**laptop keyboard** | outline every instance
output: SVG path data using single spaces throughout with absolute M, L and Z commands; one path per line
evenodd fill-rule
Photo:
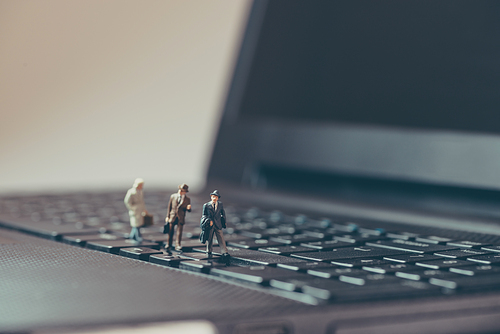
M 331 217 L 325 218 L 242 207 L 225 203 L 228 228 L 223 232 L 231 257 L 223 261 L 215 245 L 213 258 L 207 258 L 205 247 L 198 239 L 200 233 L 199 222 L 203 200 L 192 196 L 193 212 L 188 214 L 182 241 L 182 252 L 167 253 L 163 246 L 168 238 L 162 232 L 167 203 L 170 193 L 146 190 L 145 194 L 148 211 L 154 214 L 155 225 L 142 229 L 143 242 L 137 245 L 127 238 L 130 228 L 128 214 L 123 203 L 124 192 L 91 194 L 85 193 L 44 196 L 0 197 L 0 226 L 75 246 L 122 256 L 159 265 L 188 271 L 250 286 L 258 286 L 275 293 L 287 293 L 295 299 L 301 296 L 328 303 L 332 303 L 425 297 L 487 292 L 500 289 L 500 237 L 489 235 L 410 226 L 378 223 Z

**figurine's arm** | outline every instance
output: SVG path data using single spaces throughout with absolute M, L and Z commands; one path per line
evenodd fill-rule
M 204 218 L 209 219 L 209 215 L 208 210 L 206 202 L 203 206 L 202 217 L 206 217 Z
M 130 190 L 129 190 L 126 195 L 124 202 L 126 206 L 129 210 L 133 210 L 136 203 L 135 204 L 135 199 Z
M 220 203 L 221 209 L 221 217 L 225 218 L 225 211 L 223 207 L 223 203 L 222 202 Z
M 210 226 L 213 226 L 213 221 L 211 217 L 210 216 L 209 212 L 208 205 L 205 203 L 203 207 L 203 212 L 202 219 L 204 219 L 210 221 Z
M 220 203 L 221 207 L 221 219 L 222 227 L 225 228 L 226 228 L 226 218 L 225 211 L 223 207 L 222 203 Z

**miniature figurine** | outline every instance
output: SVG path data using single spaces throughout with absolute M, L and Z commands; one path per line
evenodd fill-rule
M 142 238 L 140 232 L 140 227 L 144 225 L 144 216 L 148 214 L 146 209 L 144 200 L 143 196 L 143 192 L 144 180 L 140 178 L 137 178 L 134 183 L 133 187 L 128 190 L 126 195 L 124 199 L 124 202 L 129 211 L 130 220 L 130 224 L 132 229 L 129 235 L 129 239 L 133 239 L 137 242 L 142 242 Z
M 164 229 L 164 233 L 168 233 L 168 246 L 164 247 L 169 254 L 172 247 L 174 231 L 175 226 L 177 225 L 177 231 L 175 241 L 175 251 L 182 251 L 181 242 L 183 228 L 185 221 L 185 217 L 186 211 L 191 213 L 191 209 L 190 198 L 186 194 L 188 191 L 188 185 L 184 184 L 178 186 L 178 192 L 171 195 L 169 201 L 167 215 L 165 219 L 166 223 Z
M 226 227 L 226 221 L 225 212 L 223 207 L 223 203 L 219 201 L 220 197 L 218 190 L 214 190 L 210 195 L 212 200 L 204 204 L 201 220 L 201 226 L 205 228 L 200 236 L 200 241 L 207 240 L 207 255 L 211 258 L 213 246 L 213 236 L 215 234 L 222 253 L 222 257 L 226 259 L 229 255 L 223 235 L 222 229 Z

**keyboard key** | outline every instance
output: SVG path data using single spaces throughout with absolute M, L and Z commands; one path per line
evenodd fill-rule
M 433 278 L 429 279 L 429 283 L 435 285 L 443 287 L 450 289 L 459 289 L 463 291 L 467 291 L 496 290 L 500 289 L 500 276 L 497 274 L 491 274 L 493 275 L 470 276 L 462 275 L 458 275 L 454 278 L 444 279 Z
M 273 254 L 269 253 L 232 247 L 228 247 L 229 254 L 231 255 L 230 262 L 231 264 L 252 265 L 275 265 L 279 263 L 291 263 L 300 262 L 300 260 L 285 256 Z M 220 250 L 218 250 L 219 254 L 220 256 Z M 216 249 L 214 248 L 214 254 Z
M 249 241 L 254 240 L 254 238 L 237 234 L 224 234 L 224 238 L 227 245 L 228 242 Z M 214 238 L 214 245 L 216 242 L 216 238 Z
M 113 240 L 124 239 L 120 237 L 115 235 L 104 233 L 100 233 L 98 234 L 81 235 L 73 236 L 64 236 L 62 239 L 63 242 L 71 245 L 76 246 L 85 247 L 86 243 L 89 241 L 110 240 Z
M 182 240 L 181 245 L 182 251 L 191 251 L 193 248 L 200 247 L 201 243 L 199 240 L 200 239 L 185 239 L 187 240 Z M 165 243 L 161 243 L 164 245 L 165 245 Z M 215 245 L 215 242 L 214 243 Z
M 300 282 L 294 281 L 295 285 L 300 288 L 302 292 L 310 295 L 317 298 L 327 300 L 331 300 L 335 299 L 335 294 L 341 291 L 344 291 L 348 289 L 356 289 L 355 285 L 350 284 L 342 282 L 336 280 L 324 279 L 320 278 L 312 281 Z
M 498 254 L 492 253 L 494 254 L 490 254 L 477 256 L 468 257 L 467 260 L 469 261 L 476 262 L 484 264 L 499 264 L 500 262 L 500 254 Z
M 440 244 L 444 245 L 448 242 L 452 241 L 452 239 L 442 237 L 434 236 L 420 236 L 414 239 L 419 242 L 420 242 L 436 244 Z
M 449 241 L 451 242 L 447 242 L 447 245 L 460 247 L 462 248 L 466 248 L 470 249 L 475 248 L 473 249 L 478 249 L 485 246 L 489 246 L 489 244 L 479 243 L 480 242 L 466 241 Z
M 90 249 L 97 250 L 109 253 L 118 254 L 121 248 L 140 247 L 146 247 L 156 249 L 160 248 L 158 244 L 150 242 L 143 242 L 139 244 L 133 240 L 127 239 L 122 239 L 120 240 L 111 240 L 95 241 L 91 241 L 87 242 L 86 247 Z
M 370 234 L 345 234 L 343 235 L 334 235 L 333 238 L 334 240 L 338 240 L 343 242 L 350 243 L 354 245 L 363 245 L 367 242 L 381 240 L 387 238 L 379 236 Z
M 429 283 L 434 285 L 449 289 L 454 289 L 458 288 L 458 284 L 454 281 L 450 280 L 446 280 L 435 278 L 430 278 L 429 281 Z
M 208 255 L 206 253 L 194 252 L 182 252 L 178 254 L 179 257 L 184 259 L 191 260 L 199 261 L 200 260 L 206 260 L 208 259 Z
M 432 253 L 436 252 L 456 249 L 457 247 L 438 245 L 419 242 L 400 239 L 392 239 L 388 240 L 380 240 L 373 242 L 367 242 L 365 246 L 377 247 L 395 250 L 400 250 L 408 252 L 423 254 L 424 253 Z
M 286 263 L 288 264 L 281 263 L 277 264 L 277 267 L 289 270 L 305 273 L 310 269 L 321 268 L 337 268 L 339 267 L 328 263 L 322 262 L 302 261 L 304 262 L 294 263 Z
M 370 229 L 368 228 L 358 227 L 357 232 L 361 234 L 366 234 L 371 235 L 380 236 L 385 234 L 385 230 L 381 228 Z
M 401 271 L 415 271 L 422 270 L 422 268 L 414 265 L 408 264 L 392 263 L 394 264 L 377 265 L 373 265 L 363 266 L 362 269 L 371 272 L 379 274 L 388 274 L 395 273 Z
M 179 262 L 179 269 L 182 269 L 206 274 L 210 274 L 211 269 L 216 268 L 223 268 L 227 267 L 227 264 L 219 262 L 218 257 L 213 259 L 199 260 L 188 260 Z
M 323 229 L 323 230 L 328 228 L 332 226 L 332 221 L 328 218 L 321 218 L 317 220 L 311 219 L 310 219 L 308 223 L 308 228 L 314 228 Z
M 325 241 L 313 242 L 305 243 L 301 243 L 301 246 L 318 250 L 325 251 L 332 250 L 336 248 L 347 247 L 352 247 L 352 243 L 343 242 L 339 240 L 329 240 Z
M 240 235 L 242 236 L 249 237 L 255 239 L 269 238 L 270 237 L 277 236 L 284 233 L 284 231 L 283 231 L 278 228 L 268 228 L 264 229 L 260 228 L 250 228 L 252 229 L 243 230 L 239 231 Z M 290 234 L 293 234 L 295 231 L 295 229 L 293 229 Z
M 387 260 L 402 263 L 412 263 L 424 261 L 439 260 L 443 259 L 442 258 L 438 256 L 429 254 L 422 254 L 408 253 L 408 254 L 389 256 L 384 257 L 384 260 Z
M 178 268 L 181 261 L 187 261 L 187 259 L 186 258 L 182 258 L 177 255 L 159 254 L 154 254 L 156 255 L 151 255 L 149 258 L 149 262 L 152 263 L 161 265 L 165 266 L 174 267 Z
M 431 278 L 437 278 L 446 280 L 456 278 L 458 274 L 451 273 L 447 271 L 443 270 L 436 270 L 428 269 L 423 271 L 408 271 L 402 270 L 395 273 L 396 278 L 397 277 L 415 281 L 427 281 Z
M 290 256 L 313 261 L 328 261 L 328 262 L 336 260 L 344 259 L 367 258 L 380 257 L 400 254 L 405 252 L 399 251 L 373 247 L 367 247 L 362 246 L 358 247 L 348 247 L 335 249 L 331 251 L 305 253 L 293 254 Z
M 342 275 L 337 279 L 342 282 L 359 286 L 361 286 L 365 285 L 366 281 L 362 278 L 347 276 Z
M 340 281 L 356 285 L 368 285 L 389 284 L 387 285 L 397 284 L 401 283 L 401 279 L 394 276 L 374 273 L 369 273 L 365 271 L 361 271 L 360 273 L 356 273 L 341 275 L 339 278 Z
M 265 239 L 253 239 L 249 240 L 233 241 L 228 241 L 226 245 L 230 246 L 247 249 L 257 249 L 263 247 L 272 247 L 281 246 L 284 244 L 283 243 L 272 241 Z M 199 241 L 198 244 L 199 246 Z
M 370 259 L 362 258 L 360 259 L 343 259 L 331 261 L 333 265 L 341 266 L 355 268 L 360 268 L 364 266 L 371 265 L 385 265 L 393 263 L 393 262 L 385 260 L 375 259 Z
M 444 269 L 454 267 L 458 267 L 471 265 L 471 262 L 463 260 L 455 259 L 450 259 L 445 259 L 429 261 L 416 262 L 415 265 L 418 266 L 437 270 L 442 269 Z
M 418 272 L 409 272 L 399 271 L 395 273 L 395 275 L 396 277 L 406 279 L 415 281 L 419 281 L 421 278 Z
M 316 284 L 316 282 L 322 280 L 327 280 L 320 278 L 302 273 L 294 273 L 292 277 L 288 277 L 274 278 L 269 281 L 269 285 L 276 288 L 288 291 L 293 291 L 302 292 L 302 288 L 307 285 Z
M 131 248 L 121 248 L 119 251 L 119 255 L 135 259 L 146 261 L 148 261 L 150 256 L 156 254 L 162 254 L 162 252 L 158 250 L 153 249 L 144 247 L 135 247 Z
M 496 245 L 494 246 L 489 246 L 481 247 L 481 250 L 491 252 L 500 252 L 500 246 Z
M 488 274 L 500 274 L 500 267 L 496 266 L 486 265 L 477 265 L 475 266 L 467 266 L 456 268 L 449 268 L 450 272 L 456 273 L 458 274 L 470 276 Z
M 68 224 L 64 224 L 58 225 L 48 221 L 42 221 L 34 222 L 25 220 L 22 218 L 14 219 L 16 218 L 10 218 L 7 220 L 2 220 L 1 225 L 40 237 L 58 241 L 62 240 L 63 236 L 72 235 L 95 234 L 102 232 L 99 228 L 88 227 L 82 223 Z
M 418 234 L 407 232 L 388 232 L 385 234 L 387 238 L 391 238 L 407 240 L 416 240 L 414 239 L 418 237 Z
M 462 258 L 466 258 L 476 256 L 489 254 L 489 252 L 485 251 L 474 250 L 466 249 L 455 249 L 457 250 L 443 251 L 434 253 L 434 255 L 450 258 L 458 259 Z
M 360 269 L 356 269 L 344 267 L 333 267 L 327 268 L 329 267 L 325 268 L 316 268 L 307 270 L 307 274 L 323 278 L 337 278 L 343 275 L 365 275 L 368 274 L 364 271 Z
M 141 237 L 142 235 L 143 240 L 157 243 L 161 243 L 168 242 L 168 234 L 158 233 L 154 233 L 146 234 L 141 232 Z
M 317 239 L 331 240 L 334 234 L 328 233 L 325 229 L 321 229 L 317 228 L 319 229 L 310 229 L 304 230 L 303 229 L 302 234 L 306 234 L 312 237 L 319 238 Z
M 305 234 L 296 234 L 292 235 L 283 235 L 275 237 L 271 237 L 270 240 L 273 241 L 284 244 L 297 244 L 313 242 L 322 241 L 321 238 L 313 237 L 309 235 Z
M 265 233 L 265 229 L 255 228 L 253 229 L 245 230 L 241 230 L 240 233 L 240 235 L 254 239 L 259 239 L 269 237 L 269 234 Z
M 290 245 L 290 246 L 267 247 L 257 249 L 259 250 L 259 251 L 272 253 L 275 254 L 287 256 L 294 253 L 309 252 L 311 252 L 311 248 L 307 247 L 297 246 Z
M 265 266 L 249 266 L 247 267 L 238 267 L 216 268 L 212 268 L 211 275 L 228 278 L 240 280 L 248 282 L 260 284 L 265 285 L 269 285 L 269 281 L 272 279 L 283 278 L 287 278 L 292 277 L 294 273 L 284 269 Z
M 336 223 L 332 225 L 332 227 L 328 230 L 333 233 L 340 232 L 345 232 L 349 233 L 357 231 L 359 227 L 358 226 L 358 225 L 354 223 L 351 223 L 339 224 Z
M 302 291 L 317 298 L 341 302 L 369 300 L 381 300 L 405 298 L 436 294 L 440 292 L 439 288 L 423 282 L 415 282 L 407 280 L 399 280 L 395 281 L 391 280 L 390 284 L 376 283 L 373 281 L 368 281 L 364 280 L 361 286 L 349 283 L 325 279 L 317 283 L 303 286 Z M 352 280 L 353 283 L 361 283 L 361 281 L 356 280 Z M 348 282 L 348 277 L 344 279 Z

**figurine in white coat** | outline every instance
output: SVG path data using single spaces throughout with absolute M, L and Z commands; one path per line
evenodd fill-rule
M 130 224 L 132 229 L 129 235 L 129 239 L 133 239 L 138 242 L 142 242 L 142 238 L 140 232 L 140 228 L 144 223 L 144 217 L 147 213 L 143 196 L 143 192 L 144 180 L 140 178 L 137 178 L 134 183 L 133 187 L 128 190 L 124 200 L 124 202 L 129 211 L 130 220 Z

